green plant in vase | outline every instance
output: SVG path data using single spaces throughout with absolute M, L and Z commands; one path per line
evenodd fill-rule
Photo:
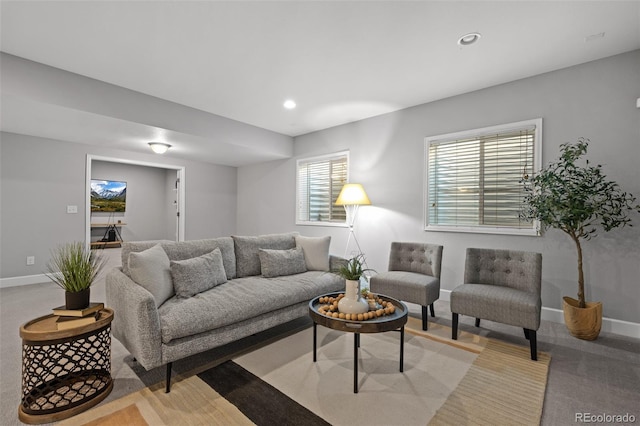
M 352 280 L 357 281 L 363 276 L 365 272 L 372 271 L 372 269 L 364 268 L 365 261 L 363 253 L 361 253 L 348 260 L 344 263 L 336 270 L 333 272 L 347 280 Z
M 559 159 L 544 168 L 534 176 L 524 180 L 526 194 L 520 216 L 527 220 L 538 220 L 542 229 L 551 228 L 559 229 L 568 235 L 574 243 L 577 251 L 578 285 L 577 300 L 569 297 L 564 297 L 563 307 L 566 324 L 572 335 L 587 340 L 594 340 L 599 334 L 602 318 L 602 304 L 598 302 L 586 302 L 585 297 L 585 288 L 583 268 L 583 255 L 581 241 L 587 241 L 596 236 L 601 229 L 607 232 L 615 228 L 631 225 L 630 213 L 634 210 L 640 211 L 640 205 L 634 205 L 635 197 L 621 190 L 618 184 L 607 179 L 603 173 L 601 165 L 590 165 L 589 160 L 579 161 L 587 152 L 589 140 L 582 138 L 576 144 L 562 144 L 560 148 L 561 154 Z
M 104 266 L 104 258 L 100 255 L 95 250 L 87 249 L 84 243 L 78 242 L 74 242 L 64 244 L 59 246 L 51 252 L 51 258 L 47 265 L 48 272 L 44 274 L 65 291 L 66 309 L 83 309 L 89 305 L 90 288 L 98 274 Z
M 368 302 L 360 295 L 360 278 L 368 271 L 373 270 L 364 267 L 365 262 L 364 255 L 360 253 L 342 264 L 333 272 L 345 279 L 345 295 L 338 303 L 338 307 L 339 311 L 344 313 L 355 314 L 367 312 L 369 308 Z

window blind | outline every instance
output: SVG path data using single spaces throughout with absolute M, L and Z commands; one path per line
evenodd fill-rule
M 343 222 L 347 219 L 343 206 L 335 206 L 334 204 L 343 186 L 348 181 L 348 157 L 346 153 L 319 159 L 299 160 L 297 175 L 297 197 L 298 201 L 297 212 L 297 221 L 302 222 Z
M 525 193 L 521 181 L 524 176 L 533 174 L 536 125 L 522 128 L 452 140 L 429 141 L 427 155 L 427 201 L 428 225 L 488 227 L 505 227 L 521 229 L 532 228 L 532 223 L 519 219 L 519 213 Z

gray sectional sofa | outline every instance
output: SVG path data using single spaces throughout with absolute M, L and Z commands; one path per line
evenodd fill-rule
M 237 236 L 182 242 L 161 241 L 125 242 L 122 247 L 122 267 L 111 269 L 106 278 L 106 303 L 115 311 L 112 332 L 146 370 L 167 365 L 166 391 L 169 392 L 172 362 L 225 344 L 308 314 L 308 302 L 317 295 L 344 289 L 344 280 L 331 273 L 343 259 L 329 255 L 330 237 L 316 238 L 300 236 L 296 233 L 256 236 Z

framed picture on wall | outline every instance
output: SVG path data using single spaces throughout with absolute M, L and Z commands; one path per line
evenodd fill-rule
M 91 212 L 125 212 L 126 204 L 126 199 L 127 183 L 122 181 L 91 179 Z

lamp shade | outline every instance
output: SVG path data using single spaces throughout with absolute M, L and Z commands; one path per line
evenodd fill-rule
M 353 183 L 349 183 L 344 185 L 336 201 L 335 205 L 370 205 L 371 203 L 362 185 Z
M 171 146 L 172 145 L 164 143 L 156 142 L 152 142 L 148 144 L 154 152 L 158 154 L 162 154 L 166 152 Z

